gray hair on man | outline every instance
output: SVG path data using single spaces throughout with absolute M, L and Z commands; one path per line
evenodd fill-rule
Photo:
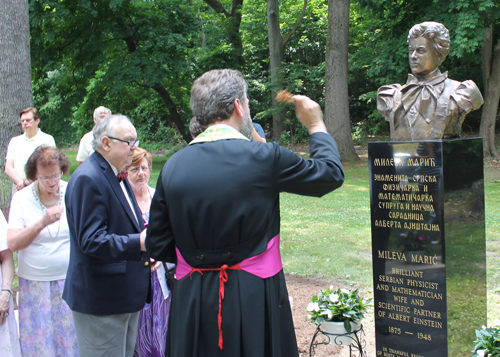
M 407 42 L 409 42 L 411 38 L 415 38 L 423 37 L 428 39 L 432 44 L 434 50 L 438 57 L 438 67 L 445 60 L 449 52 L 450 44 L 450 38 L 449 31 L 443 24 L 435 22 L 430 21 L 414 25 L 410 30 L 408 35 Z
M 217 121 L 229 119 L 234 110 L 234 103 L 235 99 L 243 100 L 247 94 L 248 85 L 244 79 L 240 71 L 227 69 L 210 70 L 204 74 L 195 81 L 191 89 L 191 98 L 190 103 L 193 114 L 201 126 L 205 127 Z
M 102 149 L 102 145 L 101 141 L 104 136 L 115 136 L 115 126 L 125 120 L 131 123 L 130 119 L 124 115 L 120 114 L 113 115 L 109 115 L 104 118 L 97 123 L 96 124 L 93 130 L 93 134 L 92 147 L 95 150 Z
M 98 106 L 94 111 L 93 116 L 94 123 L 95 122 L 100 114 L 112 114 L 110 109 L 106 107 L 102 106 Z

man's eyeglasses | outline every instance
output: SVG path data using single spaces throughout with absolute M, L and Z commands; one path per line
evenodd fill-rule
M 62 175 L 61 172 L 50 177 L 40 176 L 39 175 L 38 180 L 44 182 L 48 182 L 54 180 L 59 180 Z
M 119 139 L 114 137 L 108 136 L 108 138 L 119 141 L 126 143 L 129 147 L 133 147 L 135 146 L 139 147 L 140 140 L 127 140 Z

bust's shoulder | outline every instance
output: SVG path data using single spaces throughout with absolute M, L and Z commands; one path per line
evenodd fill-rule
M 377 94 L 377 109 L 380 113 L 380 114 L 386 118 L 386 120 L 390 120 L 392 116 L 395 109 L 401 105 L 401 92 L 402 84 L 397 84 L 384 85 L 379 88 Z
M 449 79 L 446 80 L 454 83 L 448 84 L 453 86 L 453 90 L 451 96 L 455 101 L 459 107 L 466 111 L 475 110 L 479 108 L 484 102 L 484 100 L 480 91 L 474 81 L 468 80 L 461 82 Z
M 377 96 L 393 96 L 398 92 L 399 92 L 402 86 L 402 85 L 397 83 L 395 84 L 383 85 L 378 89 Z

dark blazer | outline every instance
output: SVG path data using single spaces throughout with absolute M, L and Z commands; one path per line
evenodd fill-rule
M 143 308 L 150 295 L 150 276 L 149 255 L 140 251 L 140 233 L 144 228 L 141 213 L 127 179 L 124 183 L 135 211 L 136 219 L 117 179 L 111 167 L 101 154 L 95 152 L 74 172 L 68 184 L 65 198 L 70 237 L 70 260 L 63 294 L 63 298 L 73 311 L 94 315 L 106 315 L 137 312 Z

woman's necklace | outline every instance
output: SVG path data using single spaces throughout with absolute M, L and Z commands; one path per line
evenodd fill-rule
M 32 188 L 35 199 L 39 204 L 42 212 L 42 216 L 45 215 L 45 214 L 47 210 L 47 206 L 43 204 L 41 197 L 39 192 L 38 181 L 36 183 L 32 185 Z M 54 202 L 49 205 L 49 207 L 50 207 L 54 206 L 57 201 L 57 206 L 61 206 L 62 200 L 62 198 L 61 189 L 59 185 L 58 192 L 58 196 Z M 57 231 L 55 236 L 53 236 L 49 228 L 49 225 L 45 226 L 49 234 L 52 239 L 57 238 L 60 230 L 61 221 L 59 218 L 58 222 L 58 226 Z
M 148 194 L 147 194 L 145 199 L 141 201 L 139 201 L 139 204 L 143 204 L 151 200 L 152 199 L 151 194 L 148 187 L 147 188 L 147 184 L 145 188 Z

